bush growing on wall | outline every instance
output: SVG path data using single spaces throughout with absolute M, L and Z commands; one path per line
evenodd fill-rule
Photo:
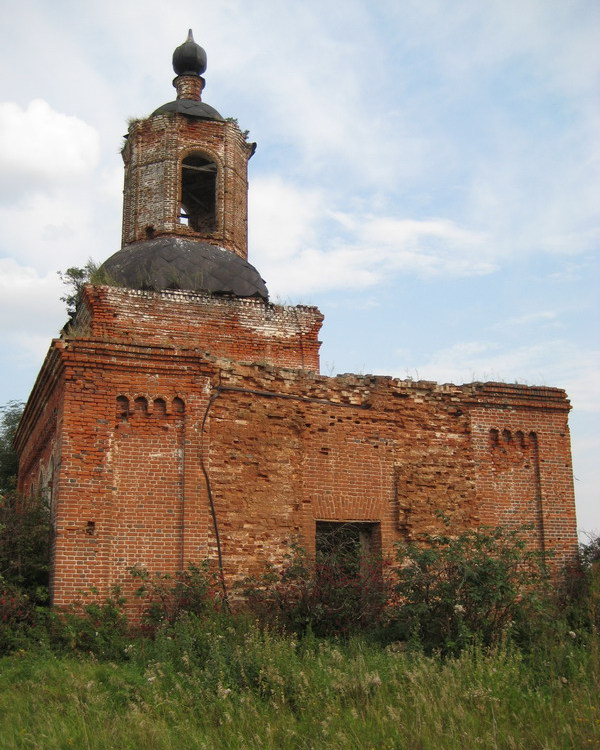
M 218 577 L 207 560 L 198 565 L 189 564 L 188 568 L 174 575 L 157 573 L 152 574 L 144 568 L 134 567 L 130 569 L 130 574 L 140 582 L 135 594 L 145 601 L 145 607 L 143 617 L 144 623 L 152 632 L 162 625 L 172 625 L 184 614 L 203 616 L 215 610 L 221 602 Z
M 245 580 L 243 592 L 253 613 L 262 620 L 300 634 L 309 629 L 316 635 L 345 635 L 374 627 L 379 623 L 386 599 L 386 588 L 380 556 L 373 555 L 359 560 L 350 560 L 342 553 L 316 557 L 316 561 L 311 560 L 301 546 L 292 545 L 291 552 L 287 555 L 283 566 L 279 568 L 271 567 L 260 577 Z
M 527 549 L 523 531 L 511 531 L 498 527 L 463 532 L 456 536 L 448 534 L 425 536 L 421 543 L 398 544 L 395 572 L 395 602 L 390 608 L 389 629 L 400 638 L 417 640 L 427 651 L 457 652 L 471 643 L 477 642 L 485 646 L 495 645 L 512 635 L 523 636 L 525 630 L 543 615 L 550 601 L 546 585 L 547 577 L 541 554 Z

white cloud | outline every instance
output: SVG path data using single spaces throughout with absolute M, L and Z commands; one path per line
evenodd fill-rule
M 331 210 L 335 197 L 321 190 L 301 188 L 271 177 L 258 179 L 253 184 L 250 201 L 251 260 L 265 276 L 273 293 L 286 296 L 310 293 L 321 290 L 365 288 L 381 282 L 394 273 L 415 274 L 424 278 L 445 275 L 454 278 L 492 273 L 497 267 L 484 253 L 486 238 L 484 234 L 466 229 L 446 219 L 415 220 Z
M 484 251 L 487 239 L 485 234 L 466 229 L 447 219 L 428 219 L 422 220 L 398 219 L 391 217 L 371 216 L 358 223 L 354 223 L 363 244 L 373 247 L 374 259 L 384 262 L 389 268 L 405 272 L 413 272 L 425 278 L 442 274 L 454 277 L 479 275 L 493 272 L 496 268 L 495 264 L 486 258 Z
M 419 376 L 440 382 L 460 383 L 478 381 L 518 382 L 529 385 L 543 385 L 564 388 L 577 410 L 593 413 L 600 412 L 600 402 L 597 396 L 597 384 L 600 371 L 600 351 L 582 347 L 567 340 L 555 339 L 544 343 L 507 347 L 493 341 L 479 341 L 461 342 L 437 351 L 426 361 L 416 366 Z
M 317 189 L 302 189 L 285 182 L 280 176 L 271 175 L 252 180 L 249 194 L 250 240 L 261 260 L 282 260 L 292 257 L 314 241 L 316 226 L 322 215 L 323 199 Z
M 47 190 L 55 186 L 71 182 L 86 175 L 97 166 L 99 155 L 99 139 L 97 130 L 76 117 L 54 111 L 45 100 L 35 99 L 24 109 L 11 102 L 0 103 L 0 194 L 6 199 L 21 197 L 24 191 Z
M 118 227 L 119 214 L 111 218 L 111 224 L 97 227 L 102 218 L 102 207 L 97 185 L 85 184 L 79 188 L 60 188 L 51 193 L 35 193 L 14 206 L 0 206 L 0 220 L 3 230 L 0 240 L 0 255 L 11 255 L 24 265 L 34 267 L 40 273 L 62 269 L 70 265 L 83 265 L 90 256 L 102 260 L 119 248 L 106 244 L 107 225 Z M 119 241 L 116 235 L 114 245 Z
M 505 121 L 494 126 L 496 132 L 489 142 L 485 153 L 479 153 L 470 166 L 469 183 L 465 190 L 464 218 L 474 227 L 483 227 L 493 239 L 495 251 L 499 256 L 506 258 L 537 254 L 556 254 L 571 256 L 592 251 L 600 240 L 600 229 L 597 219 L 597 206 L 600 199 L 599 161 L 591 156 L 599 137 L 587 132 L 587 125 L 573 126 L 572 132 L 551 134 L 538 143 L 536 130 L 511 132 L 509 124 Z
M 402 24 L 416 50 L 433 49 L 439 62 L 440 69 L 459 86 L 467 84 L 472 76 L 480 74 L 511 60 L 519 60 L 522 71 L 527 72 L 534 66 L 543 66 L 549 74 L 539 80 L 538 86 L 560 86 L 567 90 L 595 91 L 594 80 L 600 70 L 600 59 L 597 54 L 597 31 L 600 15 L 596 4 L 581 0 L 565 3 L 549 2 L 545 0 L 488 0 L 484 3 L 473 0 L 456 0 L 450 5 L 444 0 L 422 0 L 418 3 L 399 3 L 395 0 L 388 0 L 384 3 L 391 23 Z
M 40 326 L 47 327 L 56 335 L 58 329 L 66 320 L 65 304 L 58 299 L 64 294 L 64 287 L 55 271 L 41 275 L 32 267 L 24 266 L 9 258 L 0 258 L 0 329 L 3 334 L 16 334 L 23 336 L 22 347 L 27 348 L 31 338 L 39 334 Z
M 494 328 L 499 329 L 504 329 L 508 327 L 521 327 L 539 324 L 543 324 L 558 325 L 558 312 L 553 310 L 539 310 L 536 311 L 505 319 L 495 325 Z

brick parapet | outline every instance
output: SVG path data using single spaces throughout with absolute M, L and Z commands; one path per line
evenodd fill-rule
M 256 298 L 215 297 L 206 294 L 178 291 L 153 292 L 87 285 L 73 327 L 94 338 L 168 345 L 195 349 L 214 356 L 221 356 L 240 361 L 260 361 L 282 366 L 315 371 L 319 370 L 319 332 L 324 318 L 317 308 L 304 306 L 290 307 L 278 306 Z
M 460 386 L 464 396 L 465 403 L 474 404 L 496 408 L 528 408 L 532 409 L 539 408 L 547 411 L 556 410 L 566 412 L 570 411 L 571 406 L 564 389 L 542 386 L 529 386 L 518 384 L 509 384 L 493 382 L 486 383 L 474 383 Z

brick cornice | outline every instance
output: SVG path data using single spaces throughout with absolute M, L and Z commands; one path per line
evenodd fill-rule
M 521 408 L 548 411 L 560 411 L 568 413 L 572 407 L 566 393 L 563 389 L 543 386 L 534 386 L 490 382 L 486 383 L 474 383 L 461 386 L 464 394 L 464 403 L 468 405 L 499 409 Z
M 16 432 L 14 439 L 14 444 L 17 454 L 21 453 L 32 432 L 43 419 L 43 412 L 55 388 L 59 387 L 64 374 L 64 364 L 61 354 L 64 349 L 64 342 L 60 339 L 53 339 L 41 369 L 37 377 Z

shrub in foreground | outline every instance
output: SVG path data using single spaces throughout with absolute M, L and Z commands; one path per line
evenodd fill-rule
M 523 638 L 531 627 L 536 628 L 554 611 L 547 584 L 548 579 L 541 555 L 528 549 L 522 531 L 497 528 L 462 532 L 456 536 L 445 534 L 425 536 L 421 542 L 398 545 L 395 570 L 395 601 L 390 606 L 388 628 L 400 638 L 415 640 L 428 651 L 457 652 L 474 641 L 488 647 L 496 645 L 512 635 Z
M 205 646 L 219 629 L 243 627 L 243 618 L 239 613 L 245 607 L 264 630 L 278 629 L 303 636 L 348 637 L 358 633 L 405 649 L 407 644 L 428 653 L 455 654 L 473 644 L 491 648 L 509 641 L 529 647 L 534 643 L 555 644 L 572 626 L 558 609 L 548 589 L 545 569 L 538 553 L 528 551 L 521 533 L 499 528 L 425 537 L 421 543 L 398 545 L 396 562 L 334 553 L 311 560 L 301 548 L 293 546 L 281 569 L 270 568 L 261 576 L 247 580 L 242 588 L 244 599 L 238 599 L 238 615 L 226 613 L 217 576 L 207 562 L 170 576 L 133 568 L 132 573 L 139 583 L 138 594 L 145 603 L 144 628 L 132 630 L 127 623 L 121 591 L 115 590 L 103 602 L 92 596 L 61 612 L 39 607 L 34 599 L 12 584 L 4 582 L 0 602 L 0 654 L 20 649 L 27 642 L 46 645 L 56 651 L 91 653 L 100 658 L 123 659 L 139 635 L 150 636 L 167 647 L 175 631 L 191 620 L 206 631 Z M 583 593 L 580 608 L 590 608 L 593 596 Z
M 220 608 L 223 602 L 217 573 L 211 568 L 210 562 L 206 560 L 198 565 L 189 564 L 187 569 L 174 574 L 152 573 L 145 569 L 137 566 L 130 569 L 130 574 L 140 582 L 135 595 L 143 600 L 145 605 L 142 617 L 147 632 L 154 632 L 158 627 L 174 624 L 182 615 L 191 614 L 198 616 L 206 615 Z
M 293 544 L 280 569 L 270 565 L 262 576 L 247 579 L 241 588 L 249 609 L 260 621 L 271 626 L 275 625 L 286 631 L 302 634 L 308 631 L 320 636 L 345 636 L 376 627 L 380 622 L 387 598 L 381 559 L 376 556 L 370 556 L 361 560 L 342 551 L 328 556 L 317 556 L 316 561 L 311 560 L 304 549 Z

